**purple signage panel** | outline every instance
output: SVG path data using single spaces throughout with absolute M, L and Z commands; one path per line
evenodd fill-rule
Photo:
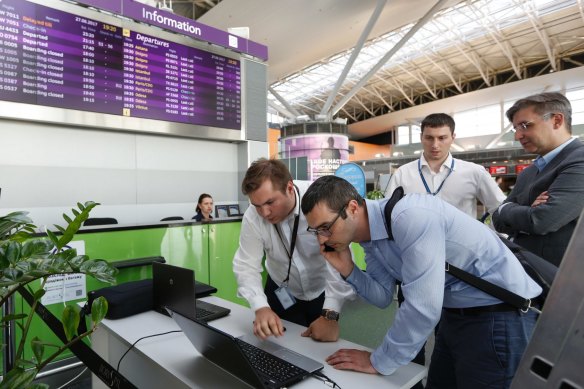
M 348 157 L 349 153 L 348 148 L 348 137 L 344 135 L 324 134 L 316 134 L 314 135 L 303 135 L 283 139 L 281 144 L 282 148 L 281 154 L 283 158 L 290 158 L 307 157 L 308 161 L 308 174 L 309 180 L 314 180 L 325 175 L 332 175 L 340 165 L 348 162 Z
M 122 0 L 76 0 L 77 2 L 91 6 L 96 8 L 105 10 L 110 11 L 117 14 L 122 14 Z
M 237 51 L 253 55 L 263 60 L 267 60 L 267 47 L 258 43 L 254 43 L 248 40 L 228 33 L 210 26 L 205 25 L 188 18 L 184 17 L 141 3 L 131 0 L 124 0 L 123 5 L 123 15 L 132 19 L 179 33 L 196 39 L 213 43 L 227 48 L 231 48 Z
M 241 130 L 241 78 L 239 61 L 86 18 L 20 0 L 3 0 L 0 4 L 0 100 L 10 101 L 111 114 Z

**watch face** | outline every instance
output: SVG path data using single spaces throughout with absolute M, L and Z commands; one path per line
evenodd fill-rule
M 324 317 L 328 320 L 333 320 L 338 321 L 339 317 L 339 313 L 331 310 L 323 310 L 322 315 Z

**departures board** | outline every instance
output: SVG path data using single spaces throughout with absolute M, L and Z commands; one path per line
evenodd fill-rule
M 22 0 L 0 0 L 0 100 L 100 113 L 237 130 L 241 130 L 241 65 L 239 60 L 138 32 L 122 27 Z

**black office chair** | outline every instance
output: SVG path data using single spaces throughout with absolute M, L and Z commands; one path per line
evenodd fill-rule
M 160 220 L 161 221 L 171 221 L 180 220 L 184 220 L 184 218 L 180 216 L 172 216 L 170 217 L 166 217 Z
M 109 217 L 105 217 L 101 218 L 89 218 L 82 224 L 85 226 L 106 225 L 114 224 L 118 224 L 118 223 L 117 219 Z

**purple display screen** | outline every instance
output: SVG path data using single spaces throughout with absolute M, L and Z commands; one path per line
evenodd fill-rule
M 240 61 L 61 11 L 20 0 L 3 0 L 0 4 L 0 100 L 10 101 L 126 116 L 225 128 L 241 130 L 241 88 Z

